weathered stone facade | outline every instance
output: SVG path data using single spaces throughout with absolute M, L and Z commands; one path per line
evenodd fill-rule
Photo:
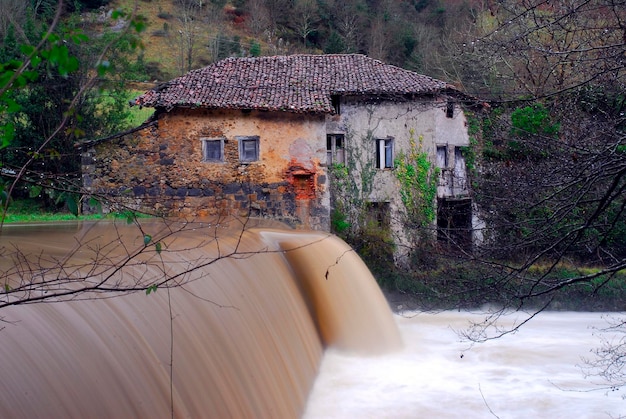
M 324 117 L 319 115 L 302 115 L 279 112 L 196 109 L 178 109 L 162 115 L 155 125 L 128 135 L 91 145 L 83 152 L 83 168 L 84 184 L 93 195 L 110 197 L 113 204 L 151 213 L 172 216 L 251 215 L 278 219 L 295 226 L 324 230 L 329 230 L 329 205 L 328 178 L 322 163 L 326 159 Z M 259 160 L 242 162 L 240 157 L 239 142 L 242 137 L 259 137 Z M 202 139 L 223 139 L 223 160 L 218 162 L 203 160 Z

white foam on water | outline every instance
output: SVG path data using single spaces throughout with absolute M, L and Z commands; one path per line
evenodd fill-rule
M 583 358 L 592 359 L 591 350 L 601 345 L 596 329 L 608 326 L 602 313 L 553 312 L 540 314 L 517 333 L 470 347 L 467 341 L 463 341 L 458 332 L 468 327 L 470 320 L 477 321 L 485 316 L 463 312 L 444 312 L 436 314 L 414 313 L 407 317 L 396 316 L 405 345 L 403 350 L 392 354 L 373 357 L 354 356 L 331 349 L 327 350 L 304 415 L 305 419 L 330 418 L 548 418 L 615 418 L 626 414 L 626 401 L 622 397 L 626 390 L 611 391 L 596 378 L 585 378 L 582 368 Z M 502 320 L 506 324 L 520 318 L 521 314 L 510 314 Z

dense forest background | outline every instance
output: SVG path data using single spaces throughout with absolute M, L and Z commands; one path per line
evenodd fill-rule
M 460 28 L 469 28 L 482 12 L 480 2 L 417 0 L 403 1 L 263 0 L 208 1 L 186 0 L 158 1 L 140 1 L 139 10 L 149 16 L 145 55 L 154 79 L 167 78 L 229 56 L 249 56 L 306 53 L 362 53 L 386 62 L 426 74 L 449 79 L 447 71 L 455 71 L 446 65 L 448 50 L 455 38 L 460 39 Z M 165 46 L 171 54 L 164 60 L 160 53 Z
M 135 126 L 148 116 L 128 107 L 128 99 L 160 82 L 226 57 L 305 53 L 359 53 L 452 83 L 483 106 L 481 112 L 466 110 L 472 145 L 464 152 L 472 183 L 475 212 L 482 217 L 481 240 L 470 250 L 451 238 L 413 242 L 409 267 L 399 268 L 393 261 L 393 243 L 384 232 L 362 226 L 357 233 L 342 236 L 365 257 L 383 285 L 420 299 L 422 304 L 436 304 L 463 305 L 494 301 L 521 306 L 529 301 L 548 306 L 567 289 L 570 308 L 586 297 L 604 296 L 597 308 L 618 308 L 626 295 L 624 283 L 626 264 L 626 0 L 507 0 L 495 1 L 463 0 L 136 0 L 3 0 L 0 4 L 0 31 L 1 201 L 7 207 L 11 199 L 30 198 L 50 208 L 78 210 L 81 198 L 80 159 L 74 143 L 86 138 L 100 138 Z M 435 237 L 431 226 L 424 226 L 423 237 Z

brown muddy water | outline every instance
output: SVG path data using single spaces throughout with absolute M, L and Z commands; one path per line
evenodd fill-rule
M 124 222 L 87 222 L 29 225 L 4 225 L 0 238 L 0 273 L 6 293 L 0 295 L 0 304 L 33 301 L 0 309 L 4 323 L 0 335 L 0 418 L 176 417 L 247 418 L 296 418 L 302 416 L 325 347 L 368 356 L 400 349 L 401 341 L 397 325 L 380 290 L 362 261 L 341 240 L 324 233 L 301 233 L 232 221 L 219 223 L 146 221 L 129 225 Z M 144 288 L 156 284 L 157 288 L 147 293 Z

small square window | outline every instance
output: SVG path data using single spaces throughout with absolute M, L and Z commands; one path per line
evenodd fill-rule
M 237 136 L 236 139 L 238 140 L 240 161 L 243 162 L 251 162 L 259 160 L 259 136 Z
M 376 139 L 376 167 L 381 169 L 388 168 L 393 168 L 393 138 L 389 138 L 385 139 Z
M 202 161 L 209 162 L 224 162 L 224 138 L 201 138 L 202 150 Z

